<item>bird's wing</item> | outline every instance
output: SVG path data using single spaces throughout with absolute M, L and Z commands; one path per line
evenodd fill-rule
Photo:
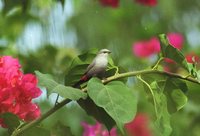
M 85 73 L 87 73 L 91 68 L 92 70 L 92 66 L 93 68 L 96 62 L 94 59 L 93 61 L 87 68 Z

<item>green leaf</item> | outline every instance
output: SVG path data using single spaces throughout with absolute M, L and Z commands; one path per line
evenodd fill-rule
M 193 77 L 198 79 L 198 72 L 196 66 L 196 64 L 195 63 L 191 64 L 192 63 L 188 63 L 188 66 L 190 70 L 190 73 Z
M 77 65 L 71 68 L 68 72 L 65 77 L 65 85 L 69 86 L 73 86 L 74 84 L 80 80 L 81 76 L 83 76 L 83 75 L 85 72 L 89 64 L 80 64 L 78 65 Z
M 199 70 L 196 72 L 198 81 L 200 81 L 200 70 Z
M 182 107 L 183 109 L 183 107 L 187 102 L 187 98 L 184 94 L 183 92 L 178 89 L 176 90 L 174 90 L 171 95 L 176 105 L 177 110 L 180 110 Z
M 153 103 L 155 110 L 156 120 L 154 123 L 156 130 L 155 128 L 155 133 L 157 133 L 157 135 L 168 136 L 170 136 L 172 129 L 170 123 L 170 118 L 171 116 L 168 111 L 167 104 L 167 98 L 165 94 L 164 95 L 163 90 L 165 83 L 166 77 L 164 76 L 160 76 L 157 74 L 147 74 L 141 77 L 141 78 L 145 88 L 146 92 L 148 92 L 147 96 L 148 95 L 151 95 L 152 98 L 151 101 Z
M 11 0 L 4 0 L 3 13 L 5 16 L 8 12 L 9 14 L 9 11 L 13 10 L 12 9 L 21 7 L 23 11 L 26 11 L 30 3 L 30 0 L 15 0 L 15 2 L 14 2 Z
M 87 67 L 92 61 L 95 56 L 95 55 L 97 51 L 96 50 L 93 50 L 86 52 L 73 59 L 73 61 L 72 61 L 69 69 L 68 70 L 66 75 L 65 76 L 65 85 L 70 86 L 74 85 L 75 83 L 79 81 L 81 77 L 86 71 Z
M 64 98 L 67 98 L 73 100 L 77 100 L 81 98 L 86 98 L 87 96 L 87 94 L 83 92 L 79 89 L 73 88 L 74 87 L 65 86 L 61 84 L 59 84 L 51 78 L 49 78 L 49 75 L 40 73 L 39 71 L 35 71 L 36 74 L 39 80 L 39 85 L 47 88 L 47 90 L 49 93 L 49 94 L 53 93 L 57 93 Z
M 188 91 L 188 88 L 185 82 L 179 79 L 175 78 L 170 78 L 166 76 L 160 76 L 157 74 L 147 74 L 143 76 L 141 81 L 144 83 L 145 90 L 149 93 L 146 95 L 150 95 L 152 97 L 151 101 L 154 105 L 156 114 L 156 118 L 155 125 L 158 135 L 167 136 L 171 135 L 172 129 L 170 123 L 171 112 L 172 113 L 176 112 L 179 110 L 187 103 L 187 98 L 184 93 Z
M 86 111 L 88 115 L 92 116 L 99 122 L 105 125 L 108 130 L 111 130 L 116 123 L 115 122 L 102 107 L 97 106 L 91 99 L 90 97 L 87 97 L 85 100 L 81 99 L 77 101 L 80 106 Z
M 20 124 L 20 120 L 19 119 L 15 114 L 9 113 L 3 113 L 5 114 L 1 114 L 0 117 L 1 119 L 2 117 L 3 121 L 8 128 L 8 132 L 11 134 Z
M 187 93 L 188 92 L 188 88 L 186 82 L 180 79 L 174 78 L 168 78 L 167 81 L 171 80 L 169 81 L 173 84 L 175 89 L 180 89 L 182 92 Z
M 189 72 L 190 72 L 190 70 L 188 66 L 187 62 L 183 54 L 176 48 L 175 48 L 171 45 L 170 45 L 168 40 L 165 34 L 161 34 L 159 35 L 161 50 L 163 58 L 164 57 L 169 58 L 175 61 L 175 62 L 181 66 Z
M 20 136 L 37 136 L 35 135 L 40 136 L 51 136 L 50 132 L 47 130 L 41 127 L 37 126 L 32 128 L 31 128 L 23 132 Z
M 156 131 L 158 134 L 156 135 L 165 136 L 170 136 L 172 131 L 171 125 L 170 124 L 170 120 L 171 116 L 168 112 L 167 107 L 167 100 L 166 96 L 162 93 L 160 93 L 158 92 L 162 90 L 159 90 L 157 87 L 157 92 L 155 94 L 155 98 L 158 103 L 158 111 L 157 118 L 155 122 Z
M 94 78 L 90 80 L 88 84 L 88 94 L 93 101 L 100 107 L 104 108 L 107 113 L 116 121 L 116 123 L 121 130 L 122 130 L 124 124 L 130 122 L 134 117 L 136 113 L 136 105 L 137 103 L 136 98 L 131 91 L 126 85 L 119 81 L 115 81 L 111 82 L 106 85 L 103 85 L 101 81 L 102 80 L 96 79 L 98 78 Z
M 79 89 L 78 89 L 71 87 L 66 86 L 59 84 L 53 89 L 54 94 L 55 93 L 57 93 L 61 96 L 65 98 L 68 98 L 72 100 L 77 100 L 81 98 L 85 99 L 87 96 L 87 94 L 83 92 Z
M 164 88 L 164 93 L 166 94 L 167 98 L 167 103 L 168 111 L 171 113 L 173 113 L 181 109 L 187 102 L 187 98 L 183 92 L 187 92 L 187 87 L 186 83 L 178 79 L 176 79 L 168 78 L 166 81 Z
M 69 127 L 64 125 L 64 124 L 59 121 L 56 123 L 55 124 L 52 128 L 51 135 L 60 136 L 73 136 L 73 135 Z
M 154 95 L 153 96 L 155 101 L 155 105 L 154 105 L 156 109 L 156 117 L 155 126 L 157 129 L 158 136 L 159 135 L 166 136 L 170 136 L 170 135 L 172 131 L 172 129 L 170 123 L 170 119 L 171 115 L 169 113 L 167 107 L 167 98 L 163 92 L 161 88 L 162 88 L 158 82 L 154 81 L 150 84 L 150 86 L 152 90 Z

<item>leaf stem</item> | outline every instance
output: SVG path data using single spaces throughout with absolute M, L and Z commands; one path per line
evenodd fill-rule
M 141 76 L 137 76 L 139 80 L 145 84 L 148 88 L 149 89 L 151 94 L 152 94 L 153 98 L 152 96 L 155 110 L 156 116 L 158 116 L 157 105 L 155 98 L 155 96 L 154 92 L 151 87 L 146 81 L 141 78 Z
M 109 77 L 105 80 L 101 81 L 105 84 L 114 80 L 120 79 L 123 78 L 135 76 L 149 74 L 158 74 L 180 79 L 195 83 L 200 85 L 200 82 L 194 78 L 186 76 L 186 77 L 179 74 L 166 72 L 165 71 L 161 71 L 154 69 L 151 69 L 147 70 L 135 71 L 123 73 L 114 75 L 114 76 Z M 59 103 L 55 106 L 45 113 L 39 118 L 38 119 L 27 124 L 13 132 L 14 133 L 10 136 L 18 136 L 23 133 L 27 130 L 43 121 L 43 120 L 47 118 L 62 107 L 71 101 L 72 100 L 66 99 L 65 99 Z M 87 91 L 87 89 L 86 87 L 81 90 L 83 91 Z
M 158 68 L 158 66 L 161 62 L 161 60 L 162 62 L 164 58 L 162 57 L 160 58 L 159 59 L 153 67 L 152 69 L 154 70 Z

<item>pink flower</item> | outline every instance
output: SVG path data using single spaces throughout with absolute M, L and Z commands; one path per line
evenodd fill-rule
M 144 5 L 149 6 L 153 6 L 157 5 L 157 0 L 135 0 L 136 2 L 141 4 Z
M 200 61 L 200 57 L 196 54 L 194 52 L 190 52 L 192 53 L 189 53 L 185 55 L 187 57 L 185 57 L 188 63 L 199 63 Z
M 119 0 L 99 0 L 99 1 L 103 6 L 107 6 L 115 8 L 118 7 L 119 4 Z
M 40 117 L 41 113 L 39 108 L 37 104 L 29 103 L 21 105 L 20 106 L 20 110 L 22 110 L 22 112 L 19 112 L 19 117 L 27 121 L 31 121 L 39 117 Z
M 164 61 L 167 63 L 175 64 L 177 63 L 173 60 L 169 58 L 165 58 Z
M 180 50 L 182 49 L 183 45 L 184 39 L 182 35 L 178 33 L 170 33 L 168 34 L 167 35 L 168 39 L 170 44 L 174 47 Z
M 149 40 L 145 41 L 140 41 L 133 43 L 132 49 L 135 56 L 141 58 L 147 58 L 160 52 L 160 45 L 159 40 L 155 37 L 154 37 Z M 183 44 L 183 36 L 181 34 L 177 33 L 169 33 L 168 35 L 167 33 L 168 40 L 169 38 L 169 43 L 174 47 L 180 50 L 181 48 L 182 50 Z
M 20 118 L 25 121 L 30 121 L 35 119 L 39 117 L 40 115 L 40 110 L 38 106 L 36 104 L 32 103 L 32 99 L 40 96 L 41 95 L 41 91 L 37 86 L 37 79 L 34 75 L 30 74 L 23 74 L 21 70 L 20 69 L 21 67 L 17 59 L 15 59 L 10 56 L 3 56 L 1 57 L 0 58 L 0 105 L 0 114 L 7 113 L 5 112 L 10 112 L 17 115 Z M 3 120 L 1 118 L 0 125 L 2 126 L 6 126 L 6 124 L 3 124 Z
M 160 44 L 157 38 L 154 37 L 152 38 L 148 41 L 143 41 L 135 42 L 133 45 L 133 52 L 137 57 L 144 58 L 149 57 L 154 54 L 158 53 L 160 50 Z
M 145 114 L 140 113 L 138 114 L 137 114 L 133 121 L 130 121 L 132 122 L 126 124 L 125 127 L 129 136 L 152 136 L 152 133 L 150 129 L 149 128 L 149 117 Z
M 117 136 L 117 133 L 116 128 L 112 128 L 110 132 L 102 128 L 102 123 L 101 125 L 98 121 L 95 125 L 90 125 L 85 122 L 82 122 L 82 125 L 84 129 L 83 136 Z

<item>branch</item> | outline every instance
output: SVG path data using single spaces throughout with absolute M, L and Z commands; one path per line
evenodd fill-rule
M 135 76 L 149 74 L 158 74 L 180 79 L 195 83 L 200 85 L 200 82 L 197 80 L 191 77 L 186 77 L 175 73 L 171 73 L 163 71 L 155 70 L 142 70 L 140 71 L 136 71 L 123 73 L 119 74 L 109 77 L 105 80 L 101 81 L 105 84 L 114 80 L 120 79 L 123 78 Z M 51 115 L 65 105 L 70 102 L 72 101 L 68 99 L 66 99 L 62 101 L 45 113 L 39 118 L 38 119 L 27 124 L 21 128 L 20 129 L 16 129 L 11 136 L 18 136 L 28 129 L 29 129 L 34 126 L 38 124 Z M 81 90 L 83 91 L 87 91 L 87 89 L 86 87 Z
M 59 103 L 52 108 L 41 116 L 41 117 L 27 124 L 21 128 L 18 129 L 14 131 L 12 135 L 10 136 L 18 136 L 28 129 L 29 129 L 38 124 L 51 115 L 65 105 L 71 101 L 72 100 L 66 99 L 65 99 Z
M 174 73 L 167 72 L 163 71 L 155 70 L 142 70 L 140 71 L 136 71 L 123 73 L 119 74 L 109 77 L 105 80 L 102 82 L 105 84 L 114 80 L 120 79 L 123 78 L 135 76 L 139 75 L 152 74 L 158 74 L 167 76 L 175 78 L 177 78 L 191 82 L 195 83 L 200 85 L 200 82 L 196 79 L 188 76 L 184 76 Z

